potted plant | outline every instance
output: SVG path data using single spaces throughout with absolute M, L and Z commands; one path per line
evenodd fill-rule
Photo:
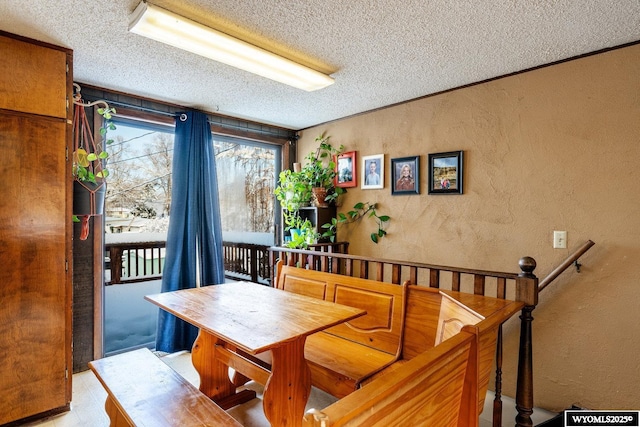
M 279 183 L 274 192 L 283 210 L 292 212 L 296 211 L 303 206 L 308 206 L 312 198 L 311 186 L 306 177 L 302 172 L 295 172 L 287 169 L 279 173 Z
M 314 228 L 311 222 L 308 218 L 302 218 L 297 211 L 284 211 L 283 213 L 286 225 L 285 230 L 291 232 L 291 239 L 286 244 L 287 247 L 294 248 L 299 248 L 306 249 L 308 246 L 317 242 L 319 235 Z
M 106 178 L 110 175 L 106 165 L 108 154 L 104 148 L 113 141 L 106 138 L 107 131 L 117 129 L 111 120 L 116 109 L 111 108 L 103 100 L 87 104 L 83 103 L 78 93 L 74 99 L 75 108 L 73 125 L 74 143 L 72 170 L 73 180 L 73 212 L 75 222 L 82 222 L 82 227 L 80 239 L 85 240 L 88 236 L 88 219 L 94 215 L 101 215 L 104 210 L 104 202 L 106 191 Z M 102 102 L 105 106 L 96 110 L 103 118 L 103 123 L 99 131 L 101 140 L 96 142 L 86 116 L 85 108 Z
M 283 170 L 279 175 L 279 183 L 274 192 L 279 203 L 282 209 L 285 231 L 291 232 L 291 240 L 287 242 L 287 246 L 292 247 L 308 247 L 309 241 L 312 237 L 310 230 L 312 230 L 311 223 L 308 219 L 303 220 L 300 216 L 298 210 L 304 206 L 308 206 L 312 198 L 311 187 L 305 175 L 301 172 L 297 172 L 289 170 Z
M 329 138 L 322 134 L 315 139 L 319 146 L 305 157 L 306 163 L 298 171 L 284 170 L 279 174 L 279 182 L 274 192 L 282 208 L 285 231 L 293 230 L 292 239 L 287 245 L 291 247 L 306 247 L 310 244 L 316 243 L 320 234 L 314 229 L 310 220 L 301 218 L 298 211 L 301 207 L 306 206 L 313 200 L 316 206 L 325 207 L 346 190 L 334 186 L 336 174 L 334 157 L 344 150 L 343 145 L 336 149 L 328 142 Z M 300 228 L 301 232 L 295 233 Z
M 309 153 L 305 158 L 306 162 L 301 171 L 305 176 L 311 186 L 314 204 L 320 207 L 326 207 L 331 202 L 336 200 L 338 196 L 346 192 L 343 188 L 335 186 L 336 168 L 334 159 L 336 155 L 340 154 L 345 150 L 343 145 L 336 149 L 328 142 L 330 138 L 323 133 L 314 139 L 318 144 L 316 150 Z

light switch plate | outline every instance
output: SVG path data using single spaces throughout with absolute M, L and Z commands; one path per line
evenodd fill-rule
M 565 231 L 554 231 L 553 238 L 553 248 L 566 249 L 567 245 L 567 232 Z

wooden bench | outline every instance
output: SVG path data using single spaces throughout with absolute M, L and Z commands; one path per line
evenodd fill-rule
M 230 426 L 237 427 L 242 425 L 238 422 L 190 383 L 147 349 L 141 349 L 89 362 L 89 365 L 108 393 L 105 408 L 111 422 L 110 427 L 155 426 Z
M 309 336 L 305 346 L 305 355 L 311 371 L 313 385 L 339 398 L 343 397 L 359 388 L 361 383 L 386 367 L 392 364 L 400 357 L 407 284 L 399 285 L 347 276 L 297 268 L 290 266 L 281 266 L 276 286 L 280 289 L 366 310 L 367 314 L 350 321 Z
M 463 427 L 478 427 L 478 415 L 476 411 L 478 372 L 477 330 L 472 326 L 465 326 L 463 330 L 444 342 L 420 354 L 396 369 L 392 375 L 384 375 L 363 386 L 358 390 L 321 410 L 311 409 L 304 417 L 303 426 L 310 427 L 357 426 L 367 427 L 412 426 Z
M 377 374 L 379 376 L 389 373 L 421 354 L 440 345 L 460 332 L 465 325 L 474 325 L 477 330 L 479 359 L 478 364 L 478 414 L 482 411 L 486 394 L 493 370 L 499 329 L 502 324 L 521 310 L 524 303 L 451 291 L 440 290 L 423 286 L 408 285 L 407 299 L 401 356 L 395 363 Z
M 360 380 L 355 386 L 362 386 L 384 375 L 389 374 L 416 357 L 456 336 L 465 325 L 475 325 L 478 336 L 478 398 L 477 415 L 482 411 L 486 394 L 493 370 L 499 328 L 502 324 L 521 310 L 523 306 L 521 302 L 445 290 L 405 283 L 404 285 L 390 285 L 404 289 L 405 306 L 400 331 L 401 341 L 400 354 L 393 362 Z M 364 287 L 377 282 L 329 273 L 324 273 L 287 266 L 277 265 L 279 273 L 276 286 L 282 289 L 325 299 L 331 295 L 331 283 L 348 283 L 352 280 Z M 341 362 L 351 369 L 351 362 L 334 358 L 334 354 L 342 355 L 341 342 L 314 341 L 315 337 L 308 342 L 305 354 L 311 365 L 321 363 L 335 371 L 339 371 Z M 333 378 L 316 370 L 313 384 L 327 391 L 321 382 Z M 351 388 L 344 388 L 342 393 L 331 393 L 342 398 Z M 342 301 L 347 305 L 362 303 L 350 301 Z M 336 347 L 322 347 L 333 343 Z M 363 309 L 367 306 L 356 305 Z

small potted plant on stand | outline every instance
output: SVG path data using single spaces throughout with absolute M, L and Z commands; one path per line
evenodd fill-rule
M 297 211 L 290 212 L 286 211 L 284 215 L 286 225 L 285 230 L 291 232 L 291 239 L 286 244 L 287 247 L 304 249 L 308 248 L 310 244 L 314 244 L 318 241 L 319 233 L 314 228 L 310 220 L 306 218 L 302 218 Z
M 279 183 L 274 192 L 279 203 L 282 209 L 284 225 L 284 230 L 291 232 L 291 237 L 287 245 L 291 247 L 297 247 L 307 241 L 307 237 L 310 236 L 309 230 L 312 229 L 310 221 L 302 219 L 299 214 L 299 207 L 308 206 L 312 197 L 310 184 L 302 173 L 289 170 L 283 170 L 279 175 Z

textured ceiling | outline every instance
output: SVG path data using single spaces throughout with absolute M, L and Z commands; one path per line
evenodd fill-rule
M 157 0 L 152 3 L 222 30 L 331 74 L 336 84 L 315 92 L 306 92 L 241 71 L 127 32 L 129 17 L 139 0 L 0 0 L 0 29 L 74 49 L 74 81 L 209 111 L 295 129 L 299 129 L 441 91 L 606 48 L 640 40 L 640 0 L 632 0 L 325 0 Z

